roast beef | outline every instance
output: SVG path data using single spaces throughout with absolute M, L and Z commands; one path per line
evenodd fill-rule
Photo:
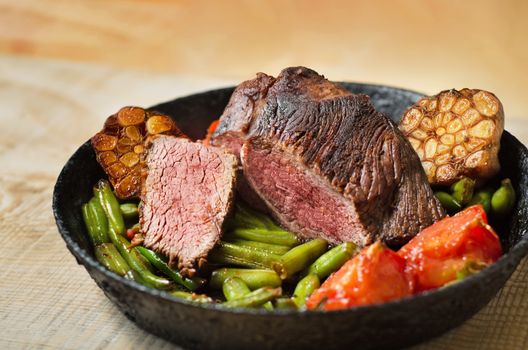
M 258 73 L 255 79 L 246 81 L 240 84 L 232 95 L 221 117 L 222 123 L 219 124 L 213 135 L 211 143 L 217 146 L 221 146 L 229 150 L 238 157 L 252 120 L 253 115 L 258 103 L 264 101 L 268 88 L 276 81 L 274 77 L 262 73 Z M 237 191 L 242 199 L 248 204 L 255 209 L 263 212 L 267 212 L 267 206 L 248 184 L 241 169 L 240 169 L 237 176 Z
M 220 118 L 220 122 L 212 137 L 211 143 L 214 145 L 220 145 L 230 150 L 238 156 L 254 116 L 254 112 L 258 105 L 264 101 L 269 88 L 275 81 L 276 79 L 263 73 L 258 73 L 255 79 L 243 82 L 236 89 L 232 95 L 229 102 Z
M 141 198 L 140 215 L 141 228 L 145 235 L 144 245 L 168 256 L 170 265 L 177 265 L 183 275 L 192 276 L 198 267 L 202 265 L 208 253 L 218 241 L 221 235 L 224 220 L 231 210 L 238 162 L 235 156 L 222 148 L 210 147 L 183 138 L 161 135 L 153 138 L 148 142 L 146 159 L 147 172 L 143 185 Z
M 444 216 L 444 211 L 434 196 L 415 152 L 391 120 L 375 110 L 368 96 L 352 93 L 304 66 L 284 69 L 276 79 L 262 75 L 236 89 L 213 137 L 213 143 L 237 151 L 235 145 L 243 145 L 241 152 L 244 176 L 278 221 L 285 227 L 307 238 L 322 237 L 333 243 L 352 241 L 362 246 L 380 239 L 393 246 L 403 244 L 421 230 Z M 246 94 L 246 86 L 256 89 L 260 86 L 262 91 Z M 240 109 L 235 107 L 237 100 L 250 102 Z

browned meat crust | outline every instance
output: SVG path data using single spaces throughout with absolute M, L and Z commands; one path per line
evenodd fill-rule
M 246 82 L 235 91 L 213 138 L 213 144 L 225 145 L 234 151 L 231 140 L 237 139 L 238 144 L 245 143 L 242 154 L 245 176 L 281 224 L 304 236 L 310 237 L 321 236 L 333 242 L 352 240 L 359 244 L 367 244 L 378 238 L 392 245 L 402 244 L 419 232 L 445 215 L 441 206 L 432 193 L 416 153 L 394 124 L 373 107 L 368 96 L 355 95 L 313 71 L 303 67 L 292 67 L 282 71 L 272 84 L 266 84 L 266 91 L 252 96 L 258 96 L 259 100 L 252 100 L 251 107 L 243 109 L 243 116 L 239 115 L 234 107 L 238 98 L 246 93 L 246 86 L 260 86 L 257 82 Z M 294 188 L 299 181 L 313 191 L 288 191 L 287 187 Z M 338 220 L 346 229 L 331 229 L 330 221 Z M 340 220 L 331 212 L 342 213 L 346 220 Z M 263 161 L 265 152 L 269 152 L 270 162 Z M 288 194 L 277 197 L 276 193 L 281 190 Z M 324 204 L 322 197 L 334 204 Z M 262 174 L 270 174 L 267 182 Z M 230 138 L 227 143 L 223 136 L 227 134 Z

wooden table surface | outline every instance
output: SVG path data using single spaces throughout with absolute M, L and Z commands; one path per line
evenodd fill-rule
M 274 74 L 288 65 L 307 65 L 335 80 L 352 80 L 389 84 L 431 93 L 448 88 L 476 87 L 494 91 L 505 104 L 506 128 L 524 142 L 528 144 L 528 104 L 524 85 L 528 76 L 528 20 L 528 1 L 372 1 L 368 2 L 272 1 L 106 1 L 0 1 L 0 165 L 0 234 L 4 249 L 0 257 L 0 349 L 21 348 L 174 348 L 171 344 L 144 332 L 128 321 L 104 295 L 67 250 L 58 234 L 51 211 L 52 186 L 62 166 L 77 147 L 99 129 L 105 117 L 124 105 L 132 104 L 146 106 L 186 94 L 232 84 L 251 77 L 259 70 Z M 416 349 L 528 349 L 528 263 L 525 259 L 506 286 L 489 305 L 462 326 Z

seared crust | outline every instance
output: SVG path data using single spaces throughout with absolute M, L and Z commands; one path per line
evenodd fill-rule
M 403 243 L 420 231 L 444 216 L 444 210 L 433 194 L 417 156 L 407 140 L 390 120 L 375 110 L 368 96 L 353 94 L 338 84 L 329 81 L 312 70 L 302 67 L 292 67 L 283 70 L 275 80 L 259 95 L 261 100 L 252 100 L 251 109 L 243 109 L 243 116 L 239 116 L 233 105 L 239 96 L 244 93 L 244 86 L 259 86 L 258 82 L 246 82 L 236 90 L 222 117 L 213 141 L 223 145 L 238 144 L 237 153 L 246 139 L 263 141 L 297 157 L 298 163 L 323 180 L 329 192 L 338 192 L 350 201 L 355 208 L 359 222 L 367 230 L 358 230 L 358 235 L 365 236 L 364 231 L 370 232 L 364 242 L 379 238 L 390 244 L 397 245 Z M 269 202 L 265 189 L 257 188 L 258 194 L 265 198 L 269 208 L 276 218 L 284 217 Z M 299 223 L 290 226 L 286 221 L 281 224 L 299 233 Z M 241 128 L 238 120 L 245 120 Z M 248 178 L 254 187 L 256 182 Z M 350 222 L 350 227 L 354 227 L 354 222 Z
M 443 217 L 445 212 L 432 193 L 417 156 L 407 141 L 391 120 L 375 110 L 368 95 L 354 95 L 338 87 L 329 88 L 330 82 L 311 70 L 296 69 L 283 71 L 272 88 L 268 92 L 266 103 L 250 129 L 250 135 L 273 141 L 296 155 L 301 163 L 326 180 L 329 189 L 341 193 L 354 204 L 360 221 L 368 232 L 376 239 L 381 239 L 391 245 L 403 244 L 421 230 Z M 313 88 L 312 84 L 321 86 Z M 310 84 L 310 89 L 304 88 Z
M 254 113 L 258 108 L 260 101 L 265 98 L 268 90 L 275 81 L 274 77 L 261 73 L 257 73 L 257 78 L 242 82 L 235 90 L 232 95 L 229 102 L 220 118 L 221 122 L 213 134 L 211 144 L 217 146 L 221 146 L 228 149 L 238 157 L 239 153 L 247 132 L 253 120 Z

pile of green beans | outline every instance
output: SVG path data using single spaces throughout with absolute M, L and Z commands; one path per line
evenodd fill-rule
M 315 239 L 301 243 L 294 234 L 283 229 L 266 216 L 237 203 L 235 213 L 222 240 L 209 256 L 210 262 L 222 266 L 212 272 L 208 287 L 213 290 L 222 290 L 226 300 L 224 305 L 228 307 L 263 307 L 267 309 L 303 309 L 306 299 L 319 287 L 321 282 L 356 254 L 358 250 L 354 243 L 343 243 L 327 251 L 328 243 L 322 239 Z M 283 290 L 279 293 L 280 286 Z
M 137 204 L 133 203 L 120 204 L 113 192 L 109 183 L 105 180 L 101 180 L 93 187 L 94 197 L 82 206 L 82 213 L 88 234 L 93 244 L 96 259 L 109 270 L 125 278 L 130 279 L 149 287 L 165 290 L 174 290 L 179 286 L 193 292 L 205 284 L 205 280 L 201 278 L 184 278 L 176 271 L 170 268 L 163 257 L 144 247 L 131 247 L 131 243 L 125 236 L 126 227 L 125 222 L 131 220 L 137 220 L 138 214 Z M 156 275 L 158 271 L 166 276 Z
M 434 192 L 436 196 L 446 211 L 451 215 L 456 213 L 466 207 L 479 204 L 483 207 L 487 214 L 492 214 L 493 216 L 502 217 L 509 214 L 515 206 L 516 195 L 510 179 L 507 178 L 501 181 L 501 185 L 496 189 L 489 187 L 484 187 L 477 191 L 475 187 L 476 181 L 467 177 L 464 177 L 452 185 L 449 190 L 439 191 Z
M 357 247 L 352 243 L 343 243 L 327 251 L 328 243 L 321 238 L 302 242 L 292 233 L 283 229 L 264 214 L 252 210 L 237 202 L 235 211 L 221 240 L 208 256 L 211 273 L 209 278 L 183 278 L 180 273 L 169 266 L 165 257 L 141 245 L 133 247 L 130 241 L 126 238 L 127 229 L 138 231 L 138 206 L 134 203 L 120 203 L 115 196 L 109 183 L 105 180 L 100 180 L 94 188 L 94 197 L 81 207 L 88 234 L 93 244 L 97 260 L 108 269 L 125 278 L 133 280 L 146 286 L 167 291 L 173 296 L 191 301 L 204 303 L 221 302 L 225 307 L 279 309 L 303 309 L 307 298 L 318 288 L 323 281 L 357 253 Z M 218 295 L 218 291 L 222 292 L 224 297 L 214 299 L 205 294 L 195 294 L 199 290 L 204 293 L 208 291 L 213 295 Z

